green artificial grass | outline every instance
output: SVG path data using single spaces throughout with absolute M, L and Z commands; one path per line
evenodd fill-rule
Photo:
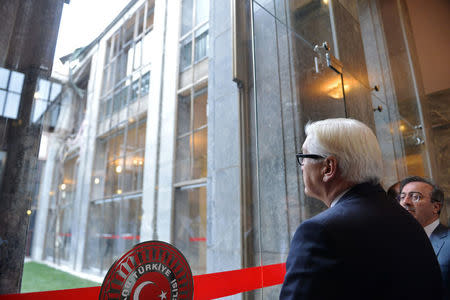
M 22 280 L 22 284 L 21 293 L 44 291 L 88 287 L 99 286 L 102 284 L 74 276 L 70 274 L 50 267 L 46 265 L 34 262 L 28 262 L 24 264 L 24 270 Z

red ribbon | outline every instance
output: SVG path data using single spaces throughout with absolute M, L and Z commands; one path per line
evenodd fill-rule
M 277 264 L 216 273 L 207 274 L 194 276 L 194 299 L 199 300 L 214 299 L 228 296 L 266 287 L 282 284 L 286 270 L 285 263 Z M 0 299 L 23 300 L 57 300 L 62 299 L 66 300 L 91 299 L 98 299 L 100 291 L 100 287 L 85 288 L 29 293 L 5 295 L 0 295 Z

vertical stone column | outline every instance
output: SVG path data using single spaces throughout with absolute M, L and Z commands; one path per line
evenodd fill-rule
M 40 131 L 40 126 L 30 123 L 31 109 L 37 78 L 37 71 L 26 72 L 21 99 L 21 103 L 17 120 L 11 120 L 7 127 L 7 156 L 2 186 L 0 206 L 0 236 L 5 244 L 1 253 L 0 262 L 0 293 L 16 293 L 20 291 L 22 273 L 29 219 L 25 211 L 31 207 L 31 188 L 30 183 L 35 174 L 38 154 Z
M 0 194 L 0 235 L 2 242 L 0 256 L 0 294 L 7 293 L 18 293 L 20 289 L 29 219 L 26 213 L 31 204 L 32 177 L 37 175 L 37 163 L 41 129 L 39 125 L 30 123 L 30 119 L 36 84 L 39 75 L 44 77 L 50 75 L 62 9 L 64 1 L 45 0 L 41 1 L 23 0 L 19 1 L 6 1 L 1 5 L 2 17 L 0 21 L 1 32 L 8 32 L 7 37 L 2 37 L 0 50 L 1 66 L 9 69 L 16 70 L 25 74 L 17 120 L 1 120 L 7 123 L 3 150 L 7 152 L 6 164 Z
M 236 83 L 232 81 L 232 50 L 230 10 L 230 1 L 210 1 L 209 44 L 208 109 L 208 150 L 207 207 L 207 273 L 237 269 L 242 268 L 242 242 L 241 237 L 242 217 L 240 177 L 241 171 L 239 130 L 240 132 L 239 115 L 239 91 Z M 240 299 L 241 295 L 235 295 L 232 299 Z

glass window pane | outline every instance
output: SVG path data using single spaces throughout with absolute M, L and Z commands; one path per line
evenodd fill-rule
M 120 226 L 118 227 L 119 231 L 119 250 L 123 253 L 134 246 L 139 240 L 141 221 L 142 212 L 141 207 L 141 198 L 124 199 L 120 203 L 120 213 L 119 222 Z
M 133 39 L 134 31 L 134 23 L 135 21 L 133 17 L 131 17 L 126 23 L 124 27 L 123 26 L 124 34 L 124 44 L 126 44 L 132 40 Z
M 113 113 L 119 111 L 121 107 L 121 95 L 120 91 L 116 91 L 113 98 Z
M 131 48 L 127 48 L 128 55 L 127 56 L 127 64 L 126 69 L 127 67 L 126 74 L 127 76 L 131 75 L 131 74 L 133 70 L 133 61 L 134 55 L 133 57 L 134 49 L 135 48 L 129 47 Z
M 3 114 L 3 110 L 6 99 L 6 97 L 7 93 L 4 91 L 0 90 L 0 116 L 4 115 Z
M 9 76 L 10 71 L 6 69 L 0 67 L 0 88 L 4 89 L 8 89 L 7 88 Z
M 110 196 L 113 194 L 114 184 L 114 163 L 112 162 L 108 162 L 106 168 L 106 173 L 104 191 L 104 195 L 105 197 Z
M 43 100 L 35 99 L 34 104 L 33 114 L 32 118 L 32 122 L 36 122 L 42 115 L 45 111 L 47 107 L 48 102 Z
M 182 42 L 180 52 L 180 69 L 183 70 L 190 66 L 191 65 L 192 51 L 192 43 L 189 37 Z
M 150 31 L 144 36 L 143 41 L 142 63 L 144 65 L 151 63 L 151 61 L 153 54 L 153 31 Z
M 181 36 L 185 35 L 187 32 L 191 30 L 192 26 L 192 20 L 193 4 L 193 0 L 183 0 L 182 5 L 182 18 L 181 23 L 182 21 L 181 28 Z
M 131 87 L 131 97 L 130 102 L 134 102 L 138 97 L 139 89 L 139 79 L 137 79 L 133 81 Z
M 176 169 L 175 182 L 179 182 L 184 181 L 190 179 L 190 136 L 186 136 L 178 139 L 177 138 L 176 161 Z
M 174 245 L 185 255 L 191 266 L 193 275 L 197 275 L 206 273 L 206 247 L 207 215 L 206 188 L 205 186 L 197 188 L 177 188 L 175 191 L 175 210 L 176 214 L 174 227 L 175 229 Z
M 202 23 L 208 20 L 209 16 L 209 0 L 197 0 L 196 3 L 196 18 L 195 16 L 196 21 L 195 24 L 197 25 Z
M 106 87 L 105 91 L 107 92 L 111 90 L 114 86 L 114 78 L 116 66 L 116 61 L 118 60 L 114 60 L 109 67 L 108 78 L 107 77 Z
M 57 126 L 56 125 L 58 120 L 60 110 L 60 106 L 58 103 L 57 105 L 53 105 L 50 113 L 49 126 L 53 128 Z
M 177 119 L 178 124 L 177 125 L 177 134 L 178 136 L 186 133 L 190 131 L 190 99 L 190 95 L 186 96 L 179 96 L 178 104 Z
M 138 32 L 137 35 L 141 34 L 143 32 L 144 24 L 144 6 L 142 6 L 139 11 Z
M 114 45 L 112 57 L 113 58 L 117 55 L 120 49 L 119 33 L 117 31 L 113 38 Z
M 123 86 L 121 91 L 122 103 L 122 107 L 125 107 L 126 106 L 128 102 L 127 101 L 129 92 L 129 88 L 128 86 L 124 86 L 124 88 Z
M 138 133 L 138 147 L 139 149 L 143 149 L 145 145 L 146 126 L 148 124 L 145 122 L 140 125 L 139 124 Z M 143 159 L 143 156 L 142 157 Z
M 150 76 L 150 72 L 148 72 L 142 76 L 141 83 L 141 91 L 140 95 L 141 97 L 148 94 L 149 90 L 149 84 Z
M 123 147 L 123 133 L 112 138 L 108 141 L 108 160 L 110 161 L 114 160 L 118 157 L 122 156 L 124 154 Z
M 126 146 L 127 152 L 133 152 L 137 150 L 138 149 L 138 145 L 137 138 L 138 140 L 137 131 L 137 127 L 135 126 L 128 129 L 127 135 Z
M 207 92 L 207 88 L 203 88 L 195 93 L 194 96 L 194 122 L 193 127 L 194 125 L 194 130 L 198 128 L 207 124 Z
M 135 190 L 135 186 L 137 171 L 136 169 L 137 161 L 134 156 L 133 153 L 127 153 L 127 155 L 125 161 L 124 170 L 122 171 L 123 181 L 123 191 L 124 193 L 128 192 L 133 191 Z
M 207 128 L 206 128 L 199 131 L 195 132 L 193 137 L 194 151 L 194 160 L 193 175 L 193 179 L 202 178 L 207 176 Z
M 18 72 L 12 71 L 9 86 L 9 91 L 18 92 L 16 93 L 21 93 L 24 79 L 24 74 Z
M 208 31 L 205 31 L 197 36 L 196 38 L 195 55 L 195 62 L 197 62 L 207 56 L 208 48 Z
M 106 67 L 103 73 L 102 84 L 102 95 L 105 95 L 108 90 L 108 85 L 110 66 L 109 66 L 107 67 Z
M 135 46 L 135 50 L 134 65 L 134 69 L 136 69 L 140 67 L 141 65 L 141 53 L 142 41 L 138 41 Z
M 55 100 L 55 99 L 59 94 L 60 93 L 62 88 L 61 84 L 55 83 L 53 83 L 51 87 L 51 92 L 50 99 L 51 101 Z
M 128 51 L 126 48 L 120 55 L 118 58 L 116 69 L 116 78 L 115 83 L 117 83 L 121 81 L 126 77 L 127 73 L 127 65 L 128 55 Z
M 142 190 L 143 184 L 143 177 L 144 171 L 143 173 L 144 167 L 144 151 L 138 151 L 136 155 L 136 159 L 137 163 L 136 168 L 137 170 L 135 186 L 136 184 L 136 190 Z
M 109 62 L 110 58 L 111 44 L 111 39 L 109 39 L 106 44 L 105 59 L 105 65 Z
M 49 97 L 50 87 L 50 83 L 48 80 L 40 79 L 39 78 L 37 85 L 36 92 L 34 97 L 39 99 L 43 99 L 47 100 Z
M 3 116 L 5 117 L 14 119 L 17 118 L 18 111 L 20 102 L 20 94 L 10 93 L 8 93 L 7 98 L 6 104 L 4 110 Z
M 117 250 L 118 236 L 118 230 L 119 224 L 118 220 L 120 215 L 120 209 L 118 204 L 114 202 L 108 202 L 110 203 L 91 204 L 89 211 L 89 227 L 86 245 L 85 266 L 90 273 L 103 274 L 107 271 L 114 262 L 116 254 L 121 255 L 122 253 Z
M 147 12 L 146 29 L 148 29 L 153 25 L 154 19 L 154 4 L 149 3 Z
M 106 101 L 106 105 L 105 116 L 110 116 L 112 112 L 112 97 L 109 97 Z

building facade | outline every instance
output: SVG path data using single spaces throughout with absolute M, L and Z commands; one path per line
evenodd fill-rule
M 430 12 L 435 18 L 432 24 L 450 25 L 439 11 L 450 8 L 448 4 L 438 0 L 428 5 L 415 1 L 361 0 L 224 1 L 196 0 L 133 0 L 91 44 L 63 58 L 72 70 L 64 83 L 42 81 L 35 95 L 34 121 L 42 121 L 41 157 L 31 210 L 32 226 L 31 257 L 38 261 L 47 261 L 80 272 L 103 277 L 115 260 L 137 243 L 150 240 L 162 240 L 173 244 L 184 253 L 195 275 L 284 262 L 295 230 L 301 222 L 324 209 L 323 204 L 304 195 L 302 174 L 294 159 L 304 140 L 304 125 L 309 121 L 332 117 L 349 117 L 361 120 L 375 130 L 382 149 L 385 167 L 383 184 L 386 188 L 409 174 L 433 178 L 449 192 L 449 165 L 443 154 L 449 146 L 450 100 L 449 59 L 443 55 L 434 72 L 443 72 L 444 80 L 427 86 L 428 75 L 420 69 L 431 58 L 421 53 L 423 37 L 417 29 L 422 14 Z M 251 294 L 269 299 L 278 297 L 279 285 Z M 448 45 L 450 35 L 436 33 L 434 37 Z M 449 215 L 445 208 L 441 217 L 445 223 Z M 1 117 L 11 118 L 6 109 Z

